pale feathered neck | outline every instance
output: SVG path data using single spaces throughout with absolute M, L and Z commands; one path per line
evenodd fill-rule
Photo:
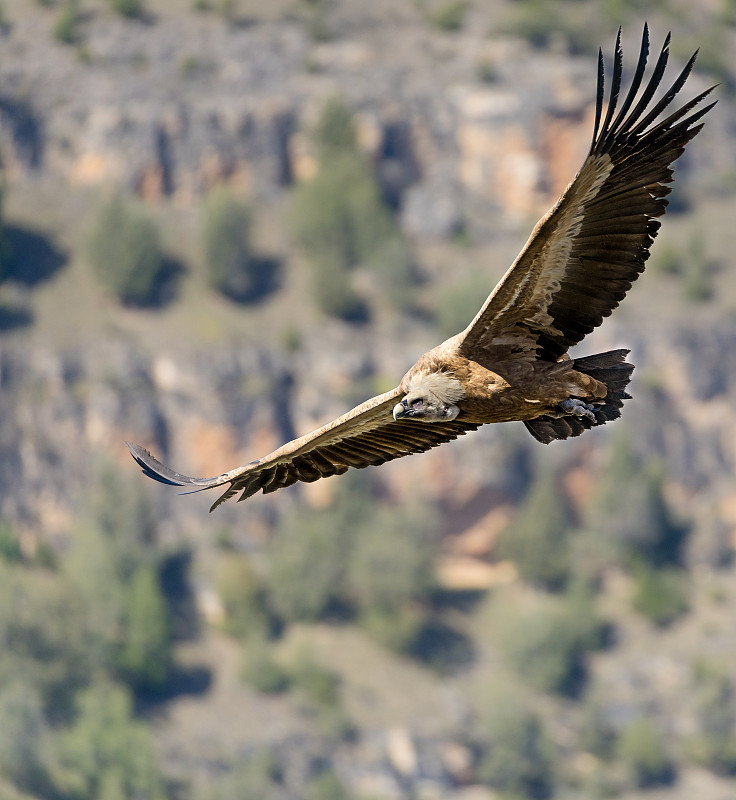
M 429 372 L 421 371 L 412 376 L 409 385 L 409 393 L 419 392 L 433 395 L 443 403 L 450 405 L 464 398 L 465 392 L 460 381 L 447 372 Z

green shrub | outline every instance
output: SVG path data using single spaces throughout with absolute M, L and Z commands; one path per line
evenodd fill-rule
M 322 666 L 316 661 L 308 650 L 303 649 L 298 654 L 292 666 L 291 672 L 294 687 L 299 690 L 307 700 L 319 706 L 327 707 L 338 704 L 339 679 L 336 674 Z
M 362 529 L 350 554 L 347 578 L 347 592 L 358 612 L 361 625 L 382 644 L 398 652 L 409 652 L 427 620 L 427 610 L 423 605 L 436 584 L 434 562 L 438 552 L 437 530 L 433 520 L 423 509 L 407 507 L 387 510 Z
M 484 754 L 478 768 L 478 774 L 481 780 L 506 797 L 545 800 L 553 794 L 556 779 L 554 766 L 555 756 L 551 741 L 544 730 L 540 719 L 514 691 L 505 686 L 498 688 L 485 698 L 481 710 L 481 733 L 484 738 L 482 750 Z
M 321 311 L 327 315 L 353 323 L 359 324 L 367 322 L 370 318 L 370 311 L 366 302 L 352 287 L 352 282 L 349 274 L 338 261 L 326 257 L 316 269 L 313 279 L 313 290 L 316 302 Z
M 643 564 L 636 570 L 634 578 L 635 585 L 632 603 L 634 609 L 646 617 L 657 626 L 663 627 L 668 625 L 687 612 L 688 608 L 686 578 L 683 572 L 670 568 L 655 569 Z
M 542 691 L 576 696 L 583 686 L 586 670 L 586 652 L 601 647 L 605 639 L 605 628 L 592 610 L 590 600 L 578 600 L 546 598 L 526 606 L 513 606 L 507 602 L 500 602 L 493 613 L 499 622 L 498 644 L 507 665 L 531 687 Z
M 98 470 L 98 482 L 88 488 L 86 504 L 74 529 L 69 548 L 64 554 L 61 573 L 73 592 L 79 606 L 77 626 L 86 638 L 86 657 L 98 669 L 122 676 L 138 691 L 160 690 L 167 679 L 171 662 L 172 614 L 159 577 L 159 567 L 165 564 L 158 546 L 154 510 L 144 487 L 135 475 L 122 475 L 113 469 L 101 466 Z M 186 573 L 177 576 L 180 586 L 186 583 Z M 177 614 L 173 598 L 172 609 Z
M 351 796 L 347 791 L 339 779 L 334 772 L 328 770 L 322 773 L 311 781 L 306 788 L 304 800 L 350 800 Z
M 142 565 L 134 573 L 125 598 L 123 643 L 119 658 L 120 665 L 130 684 L 140 690 L 156 690 L 161 688 L 167 679 L 171 660 L 171 639 L 167 607 L 155 571 L 148 566 Z
M 619 548 L 624 566 L 635 569 L 642 560 L 655 567 L 681 564 L 689 527 L 674 516 L 664 492 L 664 471 L 657 461 L 642 462 L 635 454 L 626 435 L 618 435 L 614 440 L 607 469 L 601 478 L 588 515 L 588 527 L 602 537 L 610 538 Z
M 367 160 L 357 149 L 351 115 L 341 101 L 333 99 L 326 104 L 314 132 L 315 146 L 319 160 L 319 169 L 314 178 L 296 187 L 293 198 L 291 220 L 295 238 L 308 256 L 314 271 L 315 297 L 318 305 L 326 314 L 352 321 L 364 321 L 366 314 L 364 304 L 352 289 L 349 272 L 359 264 L 377 273 L 391 301 L 400 307 L 408 302 L 407 287 L 414 279 L 409 251 L 389 210 L 382 201 L 378 185 Z
M 239 755 L 230 771 L 221 776 L 208 781 L 208 791 L 196 796 L 197 800 L 281 800 L 283 794 L 279 785 L 282 780 L 282 770 L 277 756 L 272 752 L 264 748 L 244 758 Z
M 466 0 L 451 0 L 442 4 L 431 13 L 429 18 L 431 22 L 437 29 L 448 32 L 453 32 L 458 31 L 462 28 L 467 5 Z
M 250 214 L 246 206 L 235 197 L 227 187 L 219 186 L 210 191 L 205 203 L 203 232 L 204 254 L 209 282 L 212 287 L 224 294 L 237 299 L 246 299 L 253 291 L 253 262 L 250 243 Z
M 338 155 L 356 152 L 357 142 L 355 127 L 352 114 L 347 106 L 341 98 L 334 96 L 327 100 L 319 116 L 312 135 L 319 162 L 324 163 Z
M 595 697 L 587 696 L 581 709 L 581 717 L 578 732 L 578 741 L 580 749 L 594 755 L 598 758 L 606 761 L 612 758 L 616 741 L 616 732 Z
M 414 605 L 406 605 L 388 609 L 379 607 L 364 609 L 360 614 L 360 623 L 365 629 L 378 643 L 395 652 L 405 654 L 411 652 L 427 620 L 426 612 Z
M 394 610 L 413 601 L 425 599 L 435 585 L 434 560 L 438 553 L 438 540 L 436 524 L 429 513 L 420 508 L 392 508 L 377 515 L 371 524 L 356 539 L 351 553 L 348 574 L 349 591 L 358 607 L 367 610 Z
M 255 636 L 263 637 L 269 632 L 270 624 L 266 607 L 265 593 L 261 581 L 245 557 L 233 554 L 224 558 L 217 571 L 217 590 L 225 609 L 225 630 L 232 635 L 245 639 Z
M 18 676 L 5 683 L 0 691 L 0 713 L 3 723 L 0 727 L 0 774 L 20 787 L 31 791 L 43 784 L 44 758 L 47 753 L 50 732 L 44 719 L 42 699 L 36 689 Z
M 293 518 L 287 521 L 275 537 L 270 548 L 268 583 L 270 600 L 276 613 L 285 621 L 306 620 L 315 620 L 324 615 L 331 603 L 340 597 L 345 566 L 345 549 L 340 533 L 327 514 L 316 513 L 298 521 Z
M 231 24 L 235 22 L 237 18 L 239 7 L 238 0 L 219 0 L 218 5 L 218 9 L 224 20 Z
M 352 470 L 339 479 L 333 501 L 329 508 L 284 516 L 269 549 L 269 568 L 266 578 L 269 602 L 274 611 L 286 621 L 301 619 L 312 620 L 320 618 L 332 607 L 338 606 L 343 613 L 348 610 L 350 599 L 346 586 L 346 577 L 350 556 L 355 542 L 372 518 L 373 477 L 365 471 Z
M 307 16 L 307 31 L 312 42 L 319 43 L 323 43 L 329 41 L 332 37 L 331 30 L 329 24 L 329 10 L 330 0 L 311 0 Z
M 730 776 L 736 775 L 736 702 L 733 682 L 729 674 L 729 670 L 720 664 L 699 660 L 694 666 L 693 687 L 694 708 L 698 732 L 686 742 L 686 751 L 691 760 L 697 764 L 719 775 Z
M 0 688 L 18 677 L 41 695 L 44 710 L 54 717 L 63 717 L 70 713 L 74 694 L 78 686 L 86 682 L 95 666 L 95 655 L 87 622 L 87 610 L 82 607 L 72 585 L 62 575 L 44 570 L 23 567 L 0 560 Z
M 442 291 L 436 304 L 436 315 L 441 334 L 446 337 L 452 336 L 463 330 L 474 317 L 481 307 L 488 293 L 488 280 L 486 275 L 479 273 L 474 273 L 466 277 L 454 282 Z
M 500 77 L 498 68 L 494 62 L 488 59 L 481 59 L 476 62 L 475 69 L 476 77 L 481 83 L 488 84 L 494 84 L 498 82 Z
M 557 480 L 555 469 L 550 468 L 540 468 L 533 484 L 514 519 L 499 538 L 499 555 L 513 561 L 523 579 L 535 587 L 550 590 L 561 590 L 568 579 L 571 567 L 570 535 L 571 520 L 567 502 Z
M 54 785 L 61 797 L 88 798 L 121 798 L 125 800 L 142 797 L 152 800 L 162 800 L 166 797 L 163 780 L 157 766 L 154 748 L 146 725 L 133 719 L 132 698 L 124 689 L 111 683 L 101 681 L 82 691 L 78 696 L 77 716 L 73 725 L 58 735 L 58 753 L 52 776 Z
M 546 0 L 524 0 L 522 3 L 514 3 L 505 23 L 502 27 L 503 32 L 526 39 L 537 48 L 543 48 L 548 45 L 552 30 L 556 32 L 564 30 L 562 26 L 564 14 L 559 4 L 555 4 Z
M 60 11 L 53 28 L 53 35 L 55 39 L 64 44 L 72 44 L 76 43 L 78 37 L 79 9 L 79 0 L 66 0 Z
M 704 261 L 693 260 L 689 262 L 689 267 L 685 275 L 684 290 L 685 296 L 688 301 L 692 303 L 703 303 L 712 299 L 714 293 L 714 289 L 711 265 Z
M 4 191 L 0 186 L 0 282 L 2 282 L 7 276 L 10 259 L 11 255 L 6 236 L 5 231 L 3 210 L 4 200 Z M 3 161 L 0 156 L 0 167 L 3 167 Z
M 0 558 L 6 562 L 17 563 L 23 561 L 23 555 L 18 538 L 14 533 L 9 523 L 5 522 L 0 522 Z
M 143 306 L 156 302 L 160 290 L 164 272 L 158 230 L 143 210 L 126 202 L 120 194 L 115 194 L 100 206 L 94 219 L 87 243 L 87 255 L 90 263 L 101 282 L 115 293 L 119 300 L 128 306 Z
M 653 249 L 652 267 L 658 272 L 668 275 L 681 275 L 685 269 L 687 259 L 686 254 L 682 252 L 682 249 L 665 242 Z
M 661 734 L 650 719 L 640 718 L 630 724 L 622 733 L 617 744 L 617 755 L 622 762 L 632 784 L 640 789 L 661 785 L 667 785 L 673 782 L 675 775 L 674 765 L 666 748 Z
M 109 0 L 111 8 L 120 15 L 129 18 L 139 18 L 143 16 L 145 12 L 144 0 Z
M 331 261 L 347 269 L 366 259 L 376 245 L 375 234 L 385 232 L 389 224 L 386 209 L 381 205 L 377 187 L 362 155 L 356 152 L 340 152 L 324 163 L 314 179 L 297 187 L 294 199 L 293 220 L 296 238 L 311 258 Z
M 343 708 L 339 691 L 340 681 L 338 675 L 317 662 L 307 649 L 301 649 L 291 667 L 290 674 L 294 692 L 303 712 L 313 717 L 315 728 L 324 736 L 333 741 L 345 740 L 353 735 L 354 727 Z
M 288 671 L 281 666 L 274 656 L 272 647 L 267 640 L 256 636 L 249 638 L 243 648 L 242 679 L 260 693 L 273 694 L 282 692 L 289 688 L 291 681 Z

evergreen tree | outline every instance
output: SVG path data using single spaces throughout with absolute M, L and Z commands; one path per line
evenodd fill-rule
M 158 689 L 165 683 L 171 659 L 170 636 L 167 607 L 161 591 L 156 573 L 149 566 L 141 566 L 135 572 L 126 597 L 124 624 L 124 639 L 119 661 L 122 668 L 132 685 L 139 689 Z
M 101 282 L 116 295 L 123 304 L 133 306 L 143 306 L 155 303 L 159 297 L 164 276 L 164 268 L 157 228 L 145 212 L 125 201 L 117 192 L 97 209 L 87 243 L 87 256 L 91 266 Z
M 382 201 L 378 185 L 367 160 L 357 147 L 352 117 L 342 101 L 333 99 L 327 103 L 315 129 L 315 145 L 319 162 L 318 171 L 314 178 L 295 188 L 292 221 L 295 235 L 312 263 L 315 273 L 315 291 L 318 304 L 325 313 L 353 321 L 362 321 L 366 314 L 365 306 L 352 289 L 349 271 L 359 264 L 367 267 L 377 274 L 390 294 L 391 299 L 401 305 L 408 301 L 406 291 L 413 278 L 411 261 L 407 247 L 388 209 Z
M 736 693 L 728 670 L 717 664 L 700 661 L 695 665 L 693 687 L 693 692 L 696 720 L 698 731 L 688 743 L 688 753 L 695 762 L 717 774 L 732 776 L 736 774 Z
M 345 541 L 344 531 L 329 514 L 316 512 L 304 517 L 287 519 L 272 542 L 270 553 L 269 586 L 270 599 L 276 613 L 285 621 L 306 620 L 316 620 L 323 616 L 331 604 L 339 599 L 342 585 L 345 565 L 344 549 Z
M 548 466 L 541 466 L 541 461 L 535 480 L 514 519 L 500 536 L 498 554 L 513 561 L 523 579 L 534 586 L 548 590 L 559 590 L 563 588 L 569 576 L 571 565 L 570 542 L 571 512 L 554 470 Z
M 50 732 L 44 719 L 42 699 L 34 687 L 18 676 L 5 684 L 0 692 L 0 718 L 3 722 L 0 726 L 0 775 L 12 781 L 18 786 L 30 791 L 38 788 L 43 784 L 44 764 Z
M 112 9 L 122 16 L 130 18 L 139 18 L 143 16 L 145 11 L 144 0 L 109 0 Z
M 505 687 L 493 690 L 485 700 L 481 709 L 481 729 L 484 736 L 483 757 L 479 766 L 479 775 L 482 781 L 500 792 L 504 797 L 525 798 L 532 800 L 547 800 L 553 793 L 555 781 L 555 759 L 552 744 L 543 727 L 541 720 L 514 691 Z
M 636 456 L 626 436 L 618 435 L 612 446 L 608 467 L 602 478 L 588 515 L 588 525 L 593 531 L 618 543 L 624 561 L 630 566 L 635 565 L 642 559 L 656 568 L 666 565 L 680 565 L 683 558 L 683 548 L 688 531 L 687 526 L 675 518 L 664 494 L 664 471 L 656 461 L 644 463 Z
M 317 152 L 318 160 L 322 165 L 340 154 L 355 153 L 357 146 L 357 141 L 355 127 L 351 112 L 341 98 L 333 96 L 325 103 L 313 132 L 313 137 Z
M 664 738 L 652 720 L 642 717 L 633 721 L 623 732 L 617 744 L 617 754 L 627 770 L 631 783 L 638 788 L 644 788 L 671 784 L 675 777 L 675 769 Z
M 144 797 L 148 800 L 165 800 L 164 784 L 157 766 L 153 744 L 145 725 L 133 719 L 132 700 L 129 693 L 122 687 L 104 681 L 93 685 L 81 692 L 78 698 L 77 717 L 73 725 L 59 733 L 57 743 L 57 764 L 51 774 L 53 784 L 62 797 L 134 800 Z
M 73 44 L 77 41 L 78 33 L 77 31 L 80 19 L 79 0 L 64 0 L 58 16 L 53 28 L 53 37 L 64 44 Z
M 205 202 L 203 235 L 204 251 L 208 280 L 212 287 L 223 294 L 237 300 L 244 301 L 257 294 L 259 275 L 259 264 L 252 258 L 250 240 L 251 219 L 249 211 L 245 204 L 238 200 L 226 186 L 219 186 L 210 191 Z

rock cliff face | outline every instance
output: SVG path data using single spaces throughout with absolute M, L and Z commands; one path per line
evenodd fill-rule
M 192 204 L 215 181 L 229 177 L 256 198 L 267 198 L 298 176 L 309 174 L 309 155 L 300 136 L 326 97 L 340 93 L 359 114 L 362 142 L 378 163 L 387 198 L 396 206 L 405 199 L 407 227 L 415 233 L 443 235 L 452 224 L 446 198 L 483 199 L 512 222 L 537 213 L 553 200 L 575 172 L 589 139 L 596 76 L 588 59 L 534 53 L 523 41 L 487 40 L 480 25 L 448 39 L 417 23 L 409 8 L 382 14 L 349 4 L 334 13 L 335 41 L 319 44 L 309 39 L 308 28 L 298 17 L 264 20 L 229 29 L 217 16 L 162 12 L 147 24 L 122 20 L 96 6 L 80 23 L 81 51 L 52 40 L 53 13 L 19 3 L 5 37 L 0 72 L 0 137 L 7 176 L 22 180 L 34 172 L 55 174 L 71 185 L 125 184 L 151 201 L 166 199 L 181 205 Z M 708 148 L 702 147 L 698 160 L 708 162 Z M 483 66 L 491 83 L 478 80 Z
M 155 505 L 162 540 L 208 550 L 222 528 L 242 551 L 259 550 L 287 511 L 328 505 L 339 478 L 223 506 L 209 519 L 210 494 L 184 498 L 139 476 L 122 442 L 133 439 L 189 475 L 213 475 L 259 456 L 396 383 L 415 358 L 442 338 L 432 320 L 379 307 L 371 324 L 353 326 L 327 319 L 304 301 L 302 263 L 288 240 L 287 199 L 294 184 L 314 176 L 317 161 L 308 133 L 326 99 L 339 93 L 355 115 L 358 138 L 427 278 L 416 290 L 428 307 L 450 300 L 444 289 L 467 277 L 505 268 L 538 218 L 571 179 L 588 145 L 593 115 L 594 61 L 498 34 L 498 14 L 525 4 L 468 3 L 466 26 L 451 34 L 428 25 L 424 2 L 340 0 L 329 5 L 326 42 L 310 16 L 321 3 L 241 3 L 243 18 L 231 26 L 216 14 L 195 14 L 188 0 L 146 0 L 152 11 L 145 22 L 120 19 L 100 0 L 84 0 L 75 46 L 62 45 L 51 36 L 57 7 L 24 0 L 3 0 L 9 24 L 0 31 L 0 136 L 6 233 L 15 242 L 54 236 L 54 247 L 36 248 L 34 282 L 0 274 L 0 308 L 13 293 L 29 304 L 29 324 L 0 327 L 0 528 L 7 521 L 29 552 L 43 539 L 64 550 L 104 466 L 137 481 Z M 732 272 L 735 156 L 733 102 L 722 102 L 678 167 L 674 200 L 681 213 L 667 215 L 649 268 L 620 310 L 583 344 L 584 354 L 628 345 L 637 368 L 621 422 L 544 451 L 519 425 L 489 427 L 429 453 L 385 465 L 376 471 L 386 500 L 413 498 L 431 508 L 444 535 L 439 581 L 445 588 L 467 590 L 520 582 L 512 564 L 499 561 L 495 543 L 513 516 L 541 453 L 549 454 L 571 503 L 583 507 L 596 488 L 607 437 L 628 430 L 634 449 L 664 464 L 666 497 L 693 525 L 686 558 L 696 596 L 684 629 L 655 630 L 630 611 L 631 577 L 616 572 L 601 590 L 621 632 L 620 641 L 592 665 L 607 710 L 623 719 L 667 706 L 667 730 L 693 727 L 680 701 L 693 694 L 686 675 L 693 652 L 730 653 L 732 621 L 712 622 L 729 614 L 730 588 L 717 601 L 713 568 L 732 556 L 736 527 L 736 295 Z M 172 776 L 199 774 L 208 787 L 231 757 L 248 761 L 256 734 L 242 723 L 254 713 L 290 766 L 285 780 L 297 798 L 317 764 L 331 764 L 355 791 L 389 797 L 495 798 L 495 791 L 475 785 L 478 756 L 469 727 L 482 681 L 500 665 L 500 655 L 485 622 L 452 607 L 452 622 L 479 642 L 474 674 L 445 679 L 383 650 L 353 626 L 312 625 L 306 632 L 350 680 L 354 706 L 367 720 L 355 741 L 320 746 L 310 717 L 299 718 L 298 737 L 284 720 L 289 700 L 257 694 L 240 681 L 241 644 L 205 626 L 204 641 L 178 645 L 213 668 L 213 685 L 201 697 L 170 701 L 152 726 Z M 193 257 L 180 296 L 159 310 L 123 310 L 94 285 L 77 253 L 97 190 L 116 184 L 139 196 L 185 251 L 195 239 L 201 200 L 208 189 L 224 179 L 251 203 L 284 262 L 285 285 L 257 305 L 236 306 L 211 297 Z M 532 700 L 551 717 L 562 708 L 551 729 L 584 786 L 599 760 L 576 744 L 570 720 L 579 699 L 537 695 Z M 704 770 L 691 770 L 671 797 L 732 797 L 732 780 L 702 792 Z M 224 611 L 212 574 L 196 574 L 202 617 L 222 623 Z M 688 299 L 689 269 L 702 263 L 707 284 Z M 632 57 L 639 36 L 638 20 L 623 41 Z M 695 73 L 692 94 L 714 81 Z M 656 259 L 669 246 L 673 269 Z M 614 27 L 600 42 L 612 49 Z
M 146 23 L 126 21 L 96 6 L 80 20 L 80 50 L 53 41 L 51 11 L 21 3 L 13 6 L 0 61 L 0 140 L 9 192 L 49 179 L 73 192 L 75 188 L 122 183 L 151 203 L 194 208 L 207 188 L 226 178 L 257 203 L 280 197 L 291 183 L 313 174 L 315 161 L 306 133 L 324 99 L 338 92 L 355 111 L 359 141 L 374 162 L 387 202 L 396 209 L 406 232 L 421 246 L 469 228 L 479 242 L 501 231 L 523 228 L 553 201 L 574 173 L 587 146 L 592 121 L 594 72 L 589 59 L 537 53 L 520 41 L 487 38 L 473 26 L 450 38 L 418 23 L 410 9 L 366 10 L 358 4 L 344 4 L 330 18 L 335 38 L 322 44 L 311 39 L 303 18 L 277 14 L 230 28 L 218 16 L 160 11 Z M 390 330 L 373 342 L 352 336 L 353 357 L 317 330 L 297 357 L 265 345 L 143 354 L 132 341 L 105 335 L 95 348 L 62 353 L 51 341 L 33 346 L 9 336 L 2 346 L 3 425 L 0 508 L 5 515 L 48 530 L 61 530 L 74 513 L 73 482 L 88 480 L 96 452 L 118 453 L 122 438 L 142 440 L 185 469 L 201 475 L 215 472 L 268 450 L 360 399 L 348 387 L 366 384 L 377 369 L 396 380 L 421 349 L 392 354 Z M 639 346 L 639 375 L 651 362 L 662 366 L 662 385 L 649 404 L 632 402 L 631 416 L 652 411 L 678 424 L 653 426 L 651 448 L 666 455 L 671 472 L 684 486 L 704 486 L 716 471 L 734 466 L 733 444 L 723 422 L 733 393 L 727 364 L 734 335 L 727 324 L 716 332 L 697 328 L 656 335 Z M 678 167 L 678 181 L 703 185 L 716 162 L 723 173 L 733 166 L 734 153 L 724 146 L 725 117 L 714 118 Z M 469 465 L 476 445 L 463 442 L 456 446 Z M 693 92 L 706 82 L 695 75 Z
M 348 354 L 330 349 L 320 355 L 290 355 L 256 346 L 146 353 L 128 342 L 109 340 L 82 351 L 63 352 L 9 337 L 0 348 L 0 517 L 13 521 L 29 536 L 55 537 L 67 534 L 103 461 L 116 461 L 124 470 L 130 467 L 122 442 L 129 439 L 148 446 L 181 471 L 196 475 L 213 475 L 266 453 L 290 438 L 344 412 L 362 389 L 367 397 L 375 365 L 367 345 Z M 642 378 L 634 380 L 634 398 L 626 403 L 623 425 L 635 430 L 642 453 L 660 455 L 689 515 L 709 506 L 724 523 L 736 527 L 736 496 L 728 478 L 736 469 L 736 446 L 733 439 L 736 371 L 727 365 L 736 346 L 736 327 L 728 323 L 715 330 L 692 328 L 673 331 L 654 342 L 634 341 L 624 331 L 613 337 L 634 345 L 633 357 Z M 393 492 L 415 494 L 417 485 L 439 506 L 449 511 L 445 529 L 456 537 L 467 527 L 467 540 L 472 539 L 474 526 L 492 531 L 506 501 L 515 497 L 524 473 L 514 471 L 538 447 L 518 425 L 482 431 L 429 454 L 381 468 Z M 285 492 L 283 500 L 256 497 L 248 502 L 247 520 L 268 520 L 297 501 L 320 505 L 334 488 L 334 480 Z M 194 527 L 202 523 L 210 497 L 180 499 L 173 490 L 156 488 L 155 493 L 170 527 Z M 590 457 L 593 436 L 568 443 L 557 453 L 564 463 L 597 465 Z M 245 509 L 229 504 L 217 511 L 223 524 L 240 521 Z M 456 542 L 457 555 L 466 555 L 462 536 Z M 656 383 L 646 377 L 657 371 Z M 489 506 L 478 500 L 485 493 Z

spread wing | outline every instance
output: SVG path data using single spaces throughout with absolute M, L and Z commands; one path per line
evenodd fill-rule
M 617 306 L 645 266 L 650 247 L 661 223 L 655 219 L 665 213 L 672 175 L 671 165 L 703 126 L 694 124 L 715 104 L 690 112 L 715 86 L 660 120 L 682 87 L 693 67 L 697 51 L 666 93 L 649 108 L 667 65 L 670 38 L 668 34 L 650 78 L 638 98 L 649 50 L 649 33 L 645 24 L 639 58 L 629 91 L 614 119 L 623 74 L 620 29 L 616 44 L 611 93 L 603 122 L 604 69 L 602 54 L 599 50 L 596 116 L 592 145 L 584 165 L 553 209 L 539 222 L 523 250 L 459 340 L 461 354 L 482 359 L 483 350 L 497 362 L 510 357 L 527 357 L 555 361 L 596 327 Z
M 174 471 L 157 460 L 145 449 L 135 444 L 125 443 L 147 476 L 166 484 L 191 487 L 193 492 L 228 485 L 227 490 L 215 501 L 210 510 L 239 492 L 241 501 L 261 490 L 267 494 L 300 481 L 309 482 L 346 472 L 350 467 L 359 468 L 379 465 L 390 460 L 427 450 L 477 428 L 477 424 L 455 420 L 445 423 L 425 423 L 404 419 L 399 422 L 393 421 L 392 408 L 404 393 L 397 388 L 368 400 L 342 416 L 304 436 L 291 441 L 269 455 L 216 477 L 202 479 L 189 477 Z

